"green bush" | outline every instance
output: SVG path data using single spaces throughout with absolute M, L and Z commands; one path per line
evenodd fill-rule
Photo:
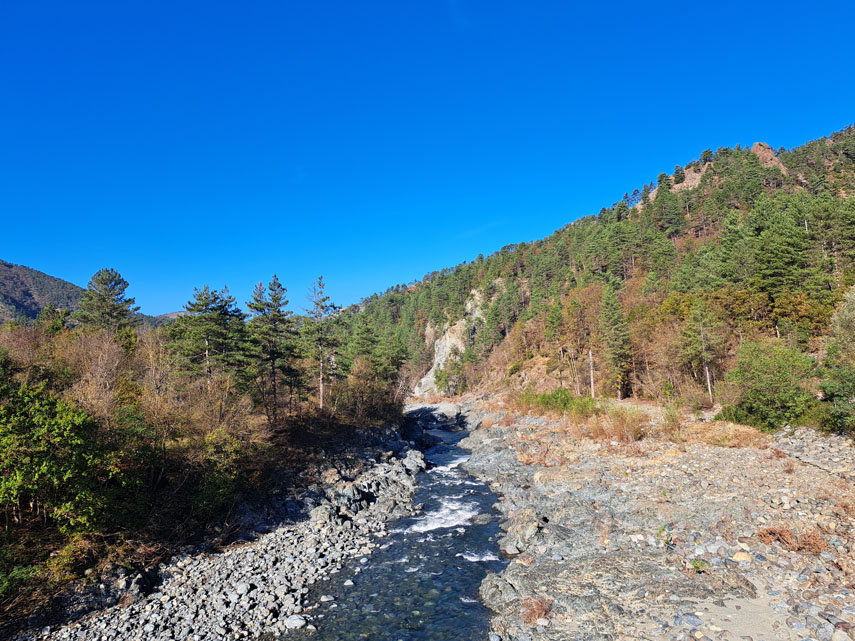
M 549 393 L 537 394 L 531 391 L 524 392 L 520 400 L 522 405 L 569 414 L 577 418 L 587 418 L 599 413 L 600 409 L 595 399 L 588 396 L 577 396 L 567 389 L 561 388 Z
M 15 565 L 7 570 L 5 569 L 0 569 L 0 599 L 10 596 L 16 592 L 21 585 L 32 579 L 36 572 L 35 568 L 28 566 Z
M 821 386 L 825 399 L 828 403 L 827 411 L 822 422 L 822 427 L 831 431 L 851 434 L 855 433 L 855 369 L 844 366 L 834 366 L 826 369 L 825 376 Z
M 720 413 L 720 418 L 734 422 L 748 424 L 762 429 L 773 430 L 785 424 L 796 423 L 815 403 L 815 399 L 805 387 L 805 381 L 811 377 L 814 367 L 814 360 L 777 342 L 756 343 L 748 341 L 738 349 L 736 366 L 727 374 L 726 380 L 737 388 L 737 399 L 733 406 L 727 407 Z
M 105 498 L 100 481 L 112 473 L 96 442 L 96 424 L 92 418 L 69 402 L 47 393 L 43 387 L 22 386 L 7 392 L 8 398 L 0 407 L 0 503 L 7 509 L 31 500 L 44 507 L 45 514 L 54 519 L 63 531 L 88 530 L 94 526 L 97 516 L 103 513 Z

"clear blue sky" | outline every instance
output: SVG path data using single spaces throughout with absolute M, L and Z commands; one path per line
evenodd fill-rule
M 77 1 L 0 0 L 0 257 L 82 284 L 101 266 L 115 267 L 132 283 L 129 292 L 151 315 L 180 309 L 197 285 L 228 286 L 243 303 L 256 282 L 278 273 L 298 309 L 313 278 L 322 273 L 335 300 L 344 304 L 511 243 L 536 239 L 581 216 L 591 214 L 662 172 L 696 158 L 703 149 L 762 141 L 790 148 L 855 122 L 855 13 L 850 2 L 581 3 L 486 0 L 193 2 L 144 0 Z

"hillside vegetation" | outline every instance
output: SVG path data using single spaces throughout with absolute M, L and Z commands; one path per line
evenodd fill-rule
M 76 309 L 78 302 L 84 291 L 81 287 L 25 266 L 17 265 L 0 260 L 0 321 L 14 320 L 20 318 L 34 319 L 42 309 L 50 305 L 58 309 Z
M 313 307 L 306 316 L 295 317 L 287 309 L 286 292 L 275 276 L 266 287 L 259 282 L 244 314 L 226 289 L 198 288 L 180 316 L 164 327 L 143 327 L 133 300 L 125 295 L 128 284 L 116 270 L 104 269 L 94 275 L 72 314 L 47 305 L 34 320 L 10 321 L 0 328 L 0 507 L 4 526 L 0 533 L 0 623 L 44 605 L 54 590 L 105 560 L 145 566 L 194 536 L 228 535 L 222 528 L 237 504 L 295 476 L 311 459 L 371 428 L 394 424 L 400 416 L 402 391 L 393 384 L 398 363 L 368 328 L 349 324 L 325 294 L 322 278 L 315 285 Z
M 433 340 L 452 323 L 466 317 L 466 345 L 435 376 L 441 391 L 455 393 L 474 388 L 531 388 L 540 392 L 565 387 L 580 395 L 680 399 L 697 407 L 722 402 L 730 417 L 772 428 L 812 413 L 812 420 L 837 429 L 852 429 L 853 354 L 844 329 L 851 321 L 853 301 L 833 318 L 855 276 L 855 129 L 851 127 L 793 150 L 774 151 L 764 144 L 704 151 L 699 158 L 630 193 L 600 213 L 573 222 L 544 240 L 505 247 L 495 254 L 425 276 L 421 282 L 400 286 L 365 300 L 359 314 L 373 328 L 394 328 L 394 344 L 405 353 L 404 375 L 412 383 L 430 367 Z M 484 301 L 478 314 L 465 313 L 466 302 L 477 298 Z

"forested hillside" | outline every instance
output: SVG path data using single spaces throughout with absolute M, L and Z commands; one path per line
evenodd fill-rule
M 578 395 L 632 396 L 665 400 L 678 398 L 697 406 L 721 402 L 742 419 L 771 426 L 810 411 L 851 411 L 850 358 L 834 340 L 827 355 L 834 311 L 855 279 L 855 144 L 855 130 L 851 127 L 793 150 L 773 150 L 764 144 L 704 151 L 699 158 L 633 191 L 597 214 L 573 222 L 542 241 L 509 246 L 492 255 L 427 275 L 421 282 L 395 288 L 365 300 L 356 316 L 386 335 L 405 356 L 404 374 L 411 384 L 430 367 L 432 342 L 450 323 L 467 316 L 466 346 L 436 375 L 443 392 L 457 392 L 478 387 L 532 388 L 541 392 L 565 386 Z M 758 373 L 750 365 L 761 362 L 776 372 L 788 367 L 799 382 L 767 380 L 760 387 L 785 387 L 792 398 L 770 401 L 751 397 Z M 476 291 L 484 301 L 478 314 L 464 315 L 464 306 Z M 823 417 L 830 426 L 850 427 L 851 419 Z M 824 392 L 831 405 L 815 406 L 811 401 Z M 770 414 L 754 406 L 784 403 Z
M 31 268 L 10 263 L 0 260 L 0 322 L 20 318 L 34 319 L 43 308 L 50 305 L 58 309 L 75 309 L 84 290 L 78 286 L 58 278 L 53 277 Z

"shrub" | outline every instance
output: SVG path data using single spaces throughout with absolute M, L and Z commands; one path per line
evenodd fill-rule
M 28 566 L 15 565 L 7 570 L 0 568 L 0 599 L 5 598 L 15 593 L 20 586 L 25 583 L 33 577 L 35 573 L 35 568 Z
M 44 387 L 21 386 L 10 392 L 6 404 L 0 405 L 0 499 L 5 509 L 20 511 L 20 505 L 26 501 L 40 507 L 43 514 L 56 520 L 63 531 L 91 529 L 104 504 L 103 480 L 114 473 L 96 442 L 96 425 L 93 419 L 70 403 L 44 391 Z
M 648 417 L 644 412 L 634 408 L 617 405 L 613 405 L 608 408 L 607 415 L 607 434 L 610 439 L 630 443 L 643 438 L 649 423 Z
M 752 425 L 759 428 L 773 430 L 787 423 L 795 423 L 814 403 L 814 398 L 804 385 L 811 375 L 814 365 L 812 359 L 777 342 L 759 343 L 747 342 L 738 350 L 736 366 L 727 374 L 727 381 L 737 388 L 735 405 L 724 408 L 720 416 L 723 420 Z
M 855 433 L 855 369 L 844 365 L 835 364 L 826 368 L 824 380 L 821 385 L 824 397 L 829 402 L 826 413 L 820 417 L 820 423 L 823 428 L 840 433 Z
M 562 388 L 546 394 L 537 394 L 529 390 L 523 393 L 518 402 L 524 408 L 538 408 L 544 410 L 554 411 L 569 415 L 575 419 L 585 419 L 599 413 L 600 409 L 595 399 L 588 396 L 576 396 L 569 390 Z
M 674 402 L 669 402 L 664 406 L 663 411 L 662 425 L 665 438 L 673 440 L 679 437 L 682 424 L 679 404 Z

